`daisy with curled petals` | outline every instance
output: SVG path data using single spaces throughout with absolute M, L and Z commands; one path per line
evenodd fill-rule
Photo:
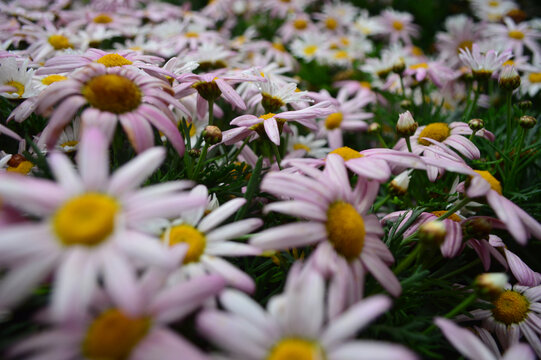
M 401 292 L 400 283 L 388 267 L 394 260 L 392 254 L 380 239 L 383 230 L 376 216 L 367 214 L 379 190 L 379 183 L 360 177 L 352 190 L 344 161 L 339 155 L 331 154 L 327 157 L 324 172 L 308 166 L 297 165 L 307 176 L 296 173 L 272 172 L 266 175 L 261 184 L 261 189 L 279 197 L 292 199 L 269 204 L 264 208 L 265 212 L 274 211 L 309 220 L 284 225 L 265 230 L 252 237 L 250 243 L 264 250 L 277 250 L 319 244 L 313 255 L 321 261 L 315 261 L 316 266 L 329 267 L 328 262 L 332 260 L 336 268 L 341 268 L 351 278 L 355 277 L 357 283 L 363 281 L 366 268 L 378 280 L 385 289 L 397 297 Z
M 197 317 L 197 326 L 201 333 L 224 352 L 216 357 L 221 359 L 250 360 L 320 360 L 324 359 L 333 360 L 395 359 L 412 360 L 417 358 L 414 353 L 402 346 L 385 342 L 355 339 L 356 332 L 362 329 L 391 307 L 391 299 L 382 295 L 376 295 L 360 301 L 332 321 L 327 317 L 326 288 L 323 278 L 316 272 L 309 270 L 299 274 L 298 267 L 294 267 L 289 273 L 284 292 L 271 298 L 266 309 L 244 294 L 233 290 L 224 290 L 219 298 L 224 311 L 214 309 L 205 310 Z
M 163 81 L 132 68 L 120 67 L 107 68 L 104 64 L 92 63 L 72 74 L 67 80 L 50 85 L 41 95 L 36 106 L 38 113 L 44 113 L 56 104 L 48 123 L 41 136 L 39 145 L 45 144 L 49 148 L 55 145 L 62 130 L 66 126 L 81 107 L 86 107 L 81 114 L 83 124 L 92 124 L 101 128 L 111 138 L 116 128 L 117 120 L 120 122 L 135 150 L 140 152 L 154 145 L 154 135 L 152 125 L 165 135 L 175 149 L 181 156 L 184 152 L 184 141 L 176 125 L 175 117 L 169 108 L 170 105 L 188 115 L 188 110 L 167 92 L 173 90 Z
M 465 320 L 482 320 L 482 327 L 495 334 L 499 342 L 504 349 L 508 349 L 519 342 L 520 339 L 523 335 L 539 357 L 541 354 L 541 341 L 540 337 L 541 331 L 541 286 L 531 287 L 507 284 L 504 291 L 495 297 L 492 301 L 493 309 L 481 309 L 470 311 L 471 317 L 462 316 L 456 319 Z
M 93 302 L 85 317 L 74 321 L 50 322 L 51 327 L 25 339 L 8 349 L 8 358 L 25 359 L 29 360 L 38 358 L 60 360 L 85 359 L 114 359 L 133 360 L 148 359 L 175 360 L 182 354 L 182 359 L 197 360 L 208 360 L 208 356 L 166 325 L 178 322 L 202 305 L 204 301 L 220 292 L 225 285 L 223 279 L 214 275 L 203 276 L 171 287 L 163 287 L 163 275 L 154 271 L 148 271 L 137 284 L 137 291 L 131 300 L 137 305 L 134 311 L 128 312 L 119 304 L 103 298 Z
M 458 326 L 452 321 L 444 318 L 436 318 L 435 323 L 440 329 L 448 340 L 462 355 L 471 360 L 535 360 L 535 355 L 532 350 L 528 345 L 519 343 L 513 344 L 502 356 L 494 340 L 486 330 L 481 328 L 475 328 L 479 333 L 481 339 L 474 334 L 473 332 Z
M 497 216 L 505 225 L 510 234 L 521 244 L 526 244 L 528 238 L 532 235 L 536 238 L 541 239 L 541 224 L 519 207 L 502 195 L 502 185 L 490 172 L 481 170 L 475 170 L 475 174 L 465 183 L 459 184 L 461 190 L 465 190 L 465 194 L 471 199 L 475 199 L 480 197 L 484 197 Z
M 300 110 L 277 113 L 268 113 L 258 117 L 254 115 L 242 115 L 232 120 L 230 124 L 238 127 L 223 132 L 223 143 L 230 145 L 249 137 L 253 140 L 259 137 L 263 139 L 268 139 L 277 145 L 280 145 L 280 136 L 284 126 L 288 121 L 293 121 L 305 126 L 312 130 L 316 130 L 317 126 L 314 119 L 320 117 L 328 115 L 334 111 L 332 103 L 327 101 Z
M 504 63 L 512 57 L 512 51 L 508 49 L 501 52 L 491 49 L 485 52 L 482 52 L 478 44 L 474 43 L 471 48 L 471 49 L 467 47 L 459 49 L 459 57 L 463 64 L 469 67 L 472 71 L 473 75 L 482 78 L 489 78 L 494 72 L 499 70 Z
M 541 38 L 541 32 L 531 27 L 528 22 L 523 22 L 516 24 L 510 17 L 506 17 L 502 20 L 504 24 L 488 24 L 485 32 L 493 41 L 503 43 L 505 47 L 513 49 L 513 53 L 516 57 L 520 57 L 523 53 L 526 46 L 533 54 L 533 62 L 535 63 L 541 60 L 541 48 L 538 43 Z
M 80 316 L 89 303 L 101 279 L 109 295 L 128 311 L 134 310 L 132 299 L 135 289 L 136 270 L 141 267 L 154 266 L 172 269 L 184 253 L 166 251 L 158 239 L 137 230 L 138 223 L 160 217 L 169 217 L 205 202 L 205 197 L 179 192 L 192 184 L 181 181 L 162 184 L 139 190 L 135 190 L 162 162 L 165 157 L 164 148 L 151 148 L 120 168 L 109 178 L 108 171 L 107 141 L 100 130 L 90 127 L 84 131 L 77 156 L 78 172 L 74 169 L 67 156 L 59 152 L 49 154 L 49 166 L 57 182 L 5 173 L 0 174 L 0 195 L 5 203 L 26 212 L 40 221 L 4 227 L 0 241 L 0 264 L 8 268 L 0 284 L 0 309 L 8 308 L 24 298 L 42 281 L 54 272 L 54 287 L 52 295 L 52 314 L 55 319 L 67 319 Z
M 251 277 L 221 258 L 225 256 L 241 256 L 258 255 L 262 252 L 257 248 L 243 243 L 230 241 L 253 231 L 262 225 L 262 219 L 251 218 L 233 222 L 229 222 L 225 225 L 218 226 L 238 211 L 247 201 L 243 198 L 233 199 L 209 211 L 210 201 L 207 188 L 203 185 L 199 185 L 191 191 L 192 196 L 203 197 L 209 199 L 203 204 L 182 212 L 181 216 L 172 221 L 155 222 L 160 228 L 161 240 L 166 246 L 171 248 L 188 245 L 187 253 L 183 260 L 183 265 L 171 275 L 171 281 L 177 282 L 181 279 L 192 278 L 208 273 L 219 275 L 224 278 L 229 285 L 250 293 L 254 291 L 255 284 Z
M 330 152 L 329 155 L 334 154 L 339 155 L 344 160 L 346 168 L 356 174 L 366 178 L 384 182 L 388 180 L 392 173 L 393 167 L 405 167 L 425 170 L 426 166 L 421 158 L 414 154 L 383 148 L 376 148 L 364 150 L 359 152 L 348 147 L 340 147 Z M 325 159 L 284 159 L 283 164 L 285 166 L 290 165 L 295 167 L 299 164 L 319 167 L 325 165 Z
M 447 32 L 439 32 L 436 34 L 437 40 L 436 45 L 439 51 L 438 57 L 448 65 L 453 68 L 458 68 L 461 63 L 458 54 L 460 53 L 460 49 L 471 48 L 474 43 L 480 41 L 481 37 L 481 29 L 479 25 L 475 23 L 472 18 L 466 15 L 461 14 L 446 18 L 444 27 Z

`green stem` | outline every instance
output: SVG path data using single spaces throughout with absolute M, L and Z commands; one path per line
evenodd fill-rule
M 409 152 L 412 153 L 412 149 L 411 145 L 410 138 L 409 136 L 406 136 L 405 139 L 407 146 Z
M 377 132 L 377 136 L 379 140 L 383 146 L 385 148 L 389 148 L 389 147 L 385 141 L 382 136 L 379 132 Z
M 438 218 L 439 221 L 443 220 L 454 214 L 455 212 L 459 210 L 464 206 L 472 200 L 467 197 L 466 197 L 456 204 L 450 209 L 445 213 L 439 217 Z
M 384 198 L 374 205 L 372 212 L 374 213 L 387 201 L 391 198 L 391 194 L 387 194 Z
M 519 143 L 518 148 L 514 155 L 511 169 L 509 178 L 512 179 L 513 183 L 516 181 L 515 172 L 516 167 L 523 147 L 525 135 L 525 131 L 524 128 L 520 127 Z
M 273 150 L 277 164 L 279 169 L 282 170 L 281 163 L 281 157 L 279 151 L 279 150 L 276 144 L 271 141 L 271 146 Z
M 206 160 L 207 151 L 209 146 L 209 145 L 206 141 L 205 144 L 202 150 L 195 169 L 193 175 L 193 179 L 196 179 L 198 176 L 203 164 Z
M 208 123 L 209 125 L 213 125 L 213 110 L 214 100 L 208 100 L 208 110 L 209 116 Z
M 472 293 L 453 309 L 451 311 L 444 315 L 445 318 L 451 318 L 461 313 L 478 298 L 476 293 Z M 435 329 L 436 329 L 436 325 L 433 324 L 422 333 L 426 335 Z
M 477 130 L 475 130 L 475 132 L 474 130 L 470 136 L 469 135 L 469 140 L 472 141 L 474 137 L 477 132 Z
M 465 271 L 479 264 L 481 261 L 480 259 L 476 259 L 475 261 L 469 263 L 458 269 L 448 273 L 442 276 L 438 277 L 439 280 L 441 280 L 452 277 Z
M 247 144 L 250 138 L 251 137 L 246 137 L 240 147 L 236 150 L 232 157 L 230 161 L 232 162 L 236 161 L 237 157 L 239 156 L 243 149 Z
M 475 89 L 475 93 L 473 101 L 467 111 L 464 117 L 464 120 L 466 123 L 469 119 L 471 114 L 475 108 L 477 104 L 480 94 L 480 86 L 478 83 L 478 86 L 476 90 Z
M 416 258 L 420 252 L 422 247 L 418 244 L 417 244 L 414 249 L 410 252 L 406 258 L 401 261 L 393 271 L 395 275 L 399 274 L 404 270 L 411 265 L 411 264 Z
M 511 141 L 512 130 L 512 126 L 511 107 L 512 93 L 511 91 L 507 91 L 506 98 L 506 120 L 507 127 L 506 132 L 505 149 L 507 150 Z
M 406 95 L 404 83 L 402 75 L 400 75 L 399 78 L 400 78 L 400 82 L 402 94 L 403 98 L 406 99 Z

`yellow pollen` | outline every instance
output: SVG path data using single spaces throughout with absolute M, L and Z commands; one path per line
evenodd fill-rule
M 335 149 L 328 154 L 336 154 L 340 156 L 346 161 L 357 158 L 359 158 L 363 157 L 363 155 L 349 147 L 346 146 Z
M 441 142 L 445 140 L 450 134 L 450 130 L 449 126 L 445 123 L 437 122 L 439 123 L 433 123 L 428 125 L 423 129 L 419 135 L 418 140 L 418 144 L 428 146 L 432 144 L 428 141 L 421 138 L 429 138 Z
M 84 86 L 82 90 L 82 94 L 87 100 L 91 106 L 100 110 L 119 114 L 129 112 L 135 109 L 140 105 L 142 96 L 141 92 L 138 86 L 128 78 L 114 74 L 106 74 L 97 76 L 89 80 Z
M 457 54 L 460 53 L 461 48 L 463 50 L 469 49 L 470 51 L 472 50 L 473 42 L 474 41 L 468 40 L 463 40 L 457 47 Z
M 128 65 L 134 64 L 129 60 L 122 56 L 118 54 L 107 54 L 96 60 L 96 62 L 104 65 L 107 67 L 112 67 Z
M 424 54 L 423 50 L 419 47 L 415 46 L 413 46 L 411 50 L 412 54 L 419 57 L 424 55 Z
M 47 85 L 47 86 L 55 82 L 57 82 L 67 80 L 67 77 L 61 75 L 55 74 L 54 74 L 46 77 L 41 80 L 42 84 Z
M 393 21 L 392 25 L 395 30 L 400 31 L 404 28 L 404 27 L 403 23 L 397 20 L 396 20 L 394 21 Z
M 206 245 L 206 238 L 204 234 L 192 226 L 190 225 L 183 224 L 172 227 L 170 230 L 168 238 L 168 245 L 172 246 L 180 243 L 184 243 L 188 244 L 188 250 L 183 261 L 184 264 L 199 261 L 200 257 L 204 252 Z
M 339 59 L 348 59 L 349 57 L 347 51 L 341 50 L 334 53 L 334 58 Z
M 293 26 L 298 30 L 303 30 L 307 28 L 308 24 L 307 20 L 301 18 L 299 19 L 295 19 L 293 23 Z
M 61 50 L 74 47 L 73 46 L 70 42 L 68 38 L 62 35 L 54 34 L 56 35 L 53 35 L 49 36 L 48 41 L 52 47 L 56 50 Z
M 368 89 L 371 89 L 371 83 L 366 81 L 360 81 L 359 83 L 361 87 Z
M 265 120 L 272 118 L 273 117 L 277 115 L 273 113 L 268 113 L 263 115 L 262 115 L 258 118 Z
M 361 253 L 364 246 L 365 232 L 364 220 L 351 204 L 341 201 L 337 201 L 330 206 L 327 212 L 327 219 L 326 226 L 328 238 L 338 253 L 348 260 L 352 260 L 358 257 Z
M 327 117 L 325 121 L 325 126 L 328 130 L 332 130 L 340 127 L 341 123 L 343 119 L 343 116 L 341 112 L 337 112 L 329 115 Z
M 132 351 L 137 345 L 147 334 L 151 324 L 149 318 L 131 318 L 118 309 L 111 309 L 105 311 L 101 314 L 89 325 L 82 345 L 84 357 L 90 359 L 124 360 L 129 358 Z
M 18 95 L 18 98 L 21 98 L 25 91 L 25 86 L 21 83 L 17 81 L 12 80 L 5 83 L 4 85 L 13 87 L 17 90 L 13 91 L 9 91 L 6 93 L 13 94 L 15 94 L 14 93 Z
M 6 169 L 7 172 L 13 172 L 18 173 L 24 175 L 28 174 L 34 165 L 29 161 L 22 161 L 15 167 L 11 167 L 11 166 Z
M 309 45 L 305 47 L 304 50 L 305 55 L 310 56 L 314 55 L 316 52 L 318 48 L 316 45 Z
M 454 213 L 447 218 L 449 219 L 456 222 L 461 222 L 462 220 L 459 216 Z M 442 210 L 438 211 L 434 211 L 430 213 L 434 215 L 438 217 L 439 217 L 446 213 L 448 211 Z
M 494 307 L 491 312 L 496 320 L 507 325 L 519 323 L 525 319 L 529 310 L 529 301 L 521 294 L 512 290 L 508 290 L 501 293 L 493 302 Z
M 490 1 L 489 0 L 488 5 L 492 7 L 495 7 L 499 6 L 500 2 L 498 1 Z
M 294 150 L 305 150 L 306 152 L 310 152 L 311 149 L 307 146 L 303 144 L 297 143 L 298 144 L 294 144 L 293 147 Z
M 94 23 L 103 24 L 111 23 L 113 20 L 111 17 L 106 14 L 102 14 L 104 13 L 97 15 L 93 20 Z
M 93 246 L 101 243 L 114 232 L 116 214 L 119 209 L 119 204 L 112 198 L 107 195 L 98 193 L 87 193 L 70 199 L 58 209 L 53 218 L 53 227 L 61 243 L 67 246 L 76 245 Z
M 539 73 L 530 73 L 528 77 L 528 79 L 530 82 L 531 83 L 540 83 L 541 81 L 541 72 Z
M 332 30 L 336 29 L 338 25 L 338 21 L 335 19 L 331 17 L 328 17 L 325 22 L 325 27 L 326 25 L 327 29 Z
M 512 30 L 508 32 L 508 36 L 511 38 L 519 40 L 522 40 L 524 37 L 525 36 L 524 33 L 518 30 Z
M 502 64 L 502 67 L 508 66 L 515 65 L 515 61 L 511 59 L 510 59 L 506 61 Z
M 287 338 L 278 342 L 272 349 L 266 360 L 325 360 L 325 355 L 322 348 L 317 343 L 306 340 L 294 338 Z
M 415 64 L 410 66 L 410 69 L 417 70 L 415 69 L 425 68 L 423 69 L 428 69 L 428 64 L 424 62 L 422 63 Z
M 140 46 L 133 46 L 128 49 L 136 51 L 141 51 L 142 49 L 142 47 Z
M 189 136 L 192 137 L 195 135 L 196 135 L 197 130 L 195 125 L 192 123 L 188 123 L 188 126 L 190 126 L 189 132 Z
M 74 140 L 70 141 L 68 141 L 63 143 L 60 145 L 62 148 L 69 147 L 75 147 L 78 143 L 78 141 Z
M 192 38 L 198 38 L 199 36 L 200 35 L 196 32 L 188 32 L 184 34 L 185 37 Z
M 487 171 L 477 170 L 473 170 L 477 173 L 485 180 L 490 184 L 491 188 L 497 192 L 501 195 L 502 195 L 502 189 L 501 184 L 492 174 Z
M 282 52 L 285 52 L 286 50 L 283 44 L 282 43 L 274 42 L 273 44 L 272 42 L 272 47 Z

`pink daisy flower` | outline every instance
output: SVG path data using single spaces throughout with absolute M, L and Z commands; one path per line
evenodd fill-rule
M 462 355 L 471 360 L 535 360 L 535 355 L 530 347 L 525 344 L 518 343 L 513 344 L 502 356 L 491 335 L 482 328 L 475 328 L 479 333 L 480 338 L 476 336 L 473 332 L 462 328 L 456 325 L 453 321 L 443 318 L 436 318 L 435 323 L 440 329 L 448 340 Z
M 423 82 L 428 78 L 435 85 L 439 88 L 443 88 L 450 81 L 458 77 L 459 73 L 456 72 L 442 63 L 437 61 L 429 61 L 427 62 L 419 62 L 408 66 L 405 70 L 403 74 L 407 76 L 411 76 L 416 82 Z
M 265 212 L 274 211 L 309 220 L 285 225 L 265 230 L 252 238 L 250 243 L 265 250 L 270 249 L 277 250 L 319 244 L 314 256 L 321 261 L 314 261 L 317 268 L 328 268 L 328 262 L 333 261 L 338 268 L 349 269 L 346 273 L 352 277 L 356 275 L 361 277 L 355 281 L 362 281 L 366 269 L 378 280 L 385 289 L 397 297 L 401 292 L 400 283 L 388 267 L 394 260 L 392 254 L 379 238 L 384 233 L 376 216 L 367 214 L 378 192 L 379 184 L 374 181 L 368 181 L 360 177 L 354 189 L 351 188 L 344 160 L 336 154 L 330 154 L 327 158 L 325 170 L 321 171 L 310 167 L 305 166 L 300 169 L 309 176 L 293 173 L 274 172 L 266 175 L 261 184 L 261 189 L 282 198 L 291 199 L 270 204 L 263 208 Z
M 115 67 L 107 68 L 104 64 L 92 63 L 76 72 L 67 80 L 50 85 L 41 95 L 37 104 L 37 113 L 43 113 L 49 110 L 51 106 L 57 104 L 40 138 L 39 146 L 44 144 L 50 148 L 55 145 L 62 129 L 70 122 L 81 107 L 87 107 L 80 113 L 84 124 L 93 124 L 101 128 L 108 136 L 112 136 L 119 120 L 136 152 L 140 152 L 154 145 L 154 135 L 151 125 L 155 127 L 165 135 L 175 149 L 181 156 L 184 152 L 184 141 L 176 125 L 175 117 L 169 108 L 170 104 L 188 116 L 188 110 L 168 93 L 172 89 L 163 81 L 136 70 L 124 67 Z
M 494 72 L 499 70 L 505 61 L 509 60 L 512 56 L 512 51 L 508 49 L 499 53 L 495 50 L 489 50 L 484 53 L 482 53 L 477 43 L 473 43 L 471 50 L 467 47 L 459 49 L 460 52 L 459 57 L 462 62 L 471 69 L 473 74 L 482 78 L 489 78 Z
M 392 9 L 387 9 L 382 12 L 379 19 L 384 29 L 383 33 L 389 36 L 391 44 L 396 43 L 401 40 L 406 44 L 411 44 L 411 37 L 419 37 L 419 26 L 413 23 L 413 16 L 409 13 L 396 11 Z
M 131 360 L 148 359 L 175 360 L 181 353 L 183 358 L 193 360 L 209 360 L 204 353 L 167 326 L 167 324 L 176 323 L 201 306 L 204 301 L 220 292 L 225 284 L 220 277 L 212 275 L 204 276 L 170 287 L 163 287 L 163 275 L 148 271 L 137 285 L 137 291 L 131 300 L 138 305 L 133 311 L 127 312 L 117 303 L 102 298 L 94 302 L 85 317 L 76 321 L 52 322 L 53 327 L 23 340 L 11 348 L 8 354 L 19 359 L 35 359 L 40 358 L 60 360 L 85 359 L 120 359 Z
M 460 50 L 466 48 L 471 49 L 472 44 L 481 40 L 481 34 L 479 25 L 474 23 L 473 19 L 465 15 L 462 14 L 449 17 L 445 20 L 445 25 L 444 25 L 446 32 L 439 32 L 436 36 L 437 40 L 436 45 L 439 51 L 438 57 L 446 62 L 451 68 L 458 68 L 461 63 L 459 57 Z
M 151 148 L 120 168 L 109 178 L 108 169 L 107 142 L 100 130 L 88 127 L 83 135 L 77 157 L 78 173 L 65 155 L 56 151 L 49 156 L 49 165 L 57 182 L 3 173 L 0 174 L 0 194 L 4 202 L 43 220 L 5 227 L 0 242 L 0 263 L 9 269 L 0 284 L 0 308 L 8 308 L 24 298 L 51 273 L 55 272 L 52 299 L 52 314 L 55 319 L 64 319 L 79 316 L 90 302 L 101 277 L 108 294 L 127 311 L 135 311 L 132 296 L 135 291 L 136 268 L 143 266 L 173 267 L 184 253 L 172 253 L 163 248 L 158 239 L 137 230 L 138 223 L 159 217 L 171 216 L 204 202 L 205 198 L 178 191 L 190 186 L 189 182 L 176 182 L 158 185 L 137 191 L 137 187 L 161 164 L 165 156 L 164 148 Z
M 400 345 L 376 341 L 354 339 L 356 333 L 390 308 L 392 302 L 386 296 L 376 295 L 362 300 L 331 321 L 328 317 L 328 306 L 325 302 L 326 289 L 324 280 L 318 273 L 307 269 L 301 273 L 298 266 L 290 271 L 284 292 L 271 298 L 266 309 L 241 292 L 226 289 L 219 298 L 225 311 L 215 310 L 205 310 L 197 317 L 197 325 L 201 333 L 223 350 L 224 354 L 220 354 L 218 358 L 241 360 L 321 359 L 336 360 L 355 359 L 359 360 L 381 358 L 410 360 L 417 358 L 415 354 Z
M 538 43 L 541 38 L 541 32 L 538 31 L 530 26 L 528 22 L 524 22 L 517 24 L 509 17 L 505 17 L 503 20 L 503 24 L 488 24 L 485 32 L 488 37 L 495 42 L 501 42 L 506 47 L 512 49 L 515 56 L 520 57 L 523 53 L 525 48 L 529 49 L 533 55 L 534 63 L 541 60 L 541 48 Z

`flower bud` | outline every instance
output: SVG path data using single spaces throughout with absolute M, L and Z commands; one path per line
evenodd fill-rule
M 199 149 L 192 149 L 188 151 L 188 155 L 192 157 L 193 158 L 198 158 L 200 156 L 201 152 L 201 150 Z
M 409 185 L 410 180 L 410 176 L 409 176 L 412 171 L 413 170 L 406 170 L 398 175 L 390 182 L 389 186 L 389 190 L 393 193 L 397 195 L 403 195 L 407 192 Z
M 522 128 L 526 129 L 530 129 L 534 127 L 535 126 L 537 122 L 536 118 L 533 117 L 528 115 L 523 115 L 525 116 L 521 116 L 519 120 L 519 124 Z
M 409 110 L 413 108 L 413 104 L 411 100 L 405 99 L 400 102 L 401 109 L 402 108 L 406 110 Z
M 518 102 L 518 104 L 517 104 L 520 109 L 525 110 L 531 108 L 533 104 L 532 101 L 528 100 L 525 100 Z
M 511 91 L 519 87 L 521 82 L 521 79 L 514 65 L 507 65 L 509 66 L 504 66 L 500 73 L 499 80 L 499 85 L 502 89 L 506 90 Z
M 474 239 L 488 239 L 490 234 L 492 230 L 492 225 L 490 221 L 483 217 L 474 217 L 467 220 L 462 223 L 462 229 L 463 235 L 465 240 Z
M 370 124 L 367 131 L 369 132 L 367 133 L 377 133 L 381 131 L 381 125 L 378 123 L 375 122 Z
M 500 295 L 505 289 L 505 287 L 508 282 L 508 276 L 504 273 L 484 273 L 477 276 L 473 284 L 476 290 L 480 296 L 489 299 L 494 299 Z
M 413 118 L 412 114 L 408 111 L 407 111 L 399 115 L 399 119 L 396 126 L 396 130 L 399 135 L 403 137 L 408 137 L 413 135 L 418 128 L 418 124 Z
M 403 58 L 401 57 L 394 62 L 394 63 L 392 67 L 392 71 L 395 73 L 400 74 L 405 70 L 406 66 Z
M 443 242 L 445 238 L 446 234 L 446 230 L 445 225 L 442 221 L 437 220 L 433 220 L 422 225 L 419 230 L 419 237 L 421 241 L 424 245 L 435 246 L 440 246 Z
M 222 141 L 222 133 L 219 127 L 211 125 L 207 126 L 206 126 L 202 133 L 202 135 L 206 143 L 211 145 L 216 144 Z
M 471 119 L 468 123 L 469 128 L 475 132 L 480 130 L 484 128 L 484 122 L 483 120 L 478 118 L 473 118 L 475 119 Z

